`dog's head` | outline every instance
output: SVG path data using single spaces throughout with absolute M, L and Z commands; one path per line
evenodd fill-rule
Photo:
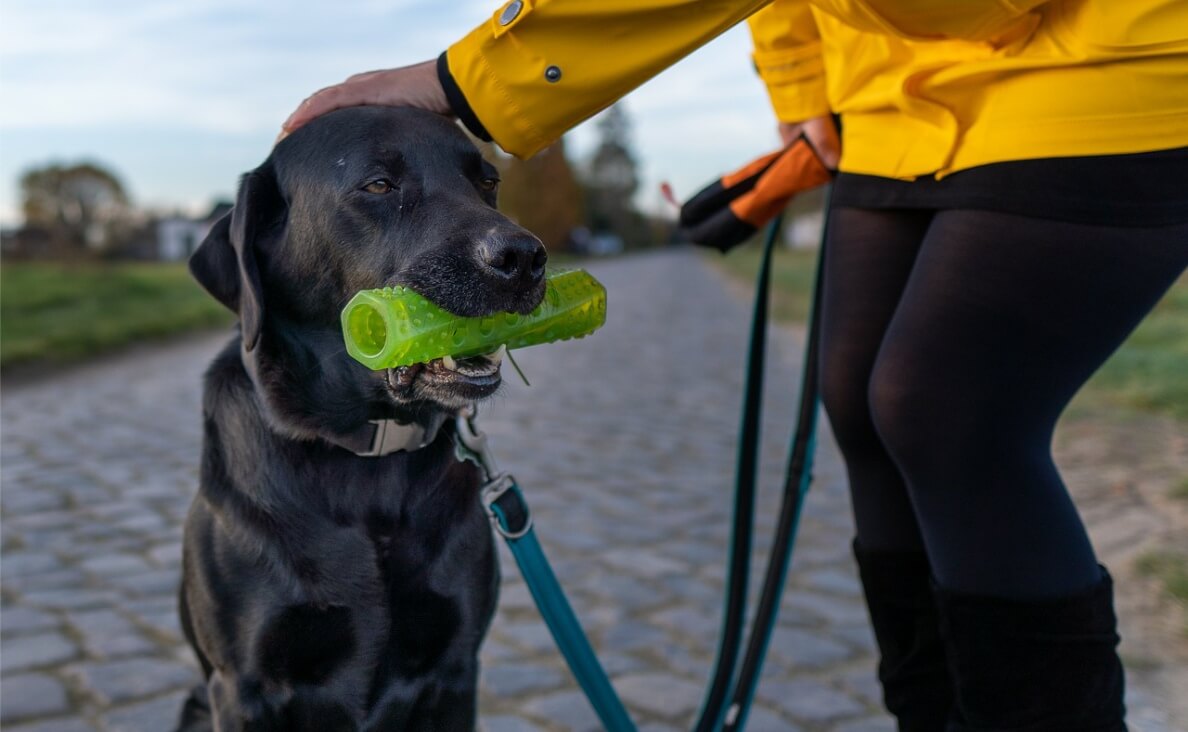
M 441 409 L 452 411 L 494 393 L 500 382 L 498 356 L 433 362 L 373 373 L 346 355 L 338 317 L 345 304 L 358 290 L 397 285 L 407 285 L 451 313 L 471 317 L 506 311 L 528 314 L 543 298 L 546 254 L 540 240 L 496 211 L 497 171 L 457 127 L 438 115 L 411 109 L 357 107 L 333 112 L 310 123 L 279 143 L 265 163 L 243 177 L 233 211 L 216 224 L 189 264 L 201 286 L 240 316 L 243 349 L 272 418 L 293 433 L 347 430 L 370 418 L 416 418 Z

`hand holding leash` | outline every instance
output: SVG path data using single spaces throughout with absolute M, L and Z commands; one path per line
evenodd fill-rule
M 826 183 L 831 179 L 833 171 L 826 165 L 808 137 L 801 131 L 793 141 L 782 149 L 765 155 L 718 179 L 680 205 L 679 233 L 688 241 L 725 252 L 750 238 L 763 226 L 775 218 L 795 195 Z
M 798 123 L 780 122 L 777 129 L 784 146 L 791 145 L 802 133 L 817 153 L 825 167 L 831 170 L 837 170 L 840 158 L 840 142 L 837 126 L 830 115 L 823 115 Z

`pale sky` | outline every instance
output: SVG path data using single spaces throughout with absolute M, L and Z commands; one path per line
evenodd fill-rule
M 0 0 L 0 219 L 6 227 L 20 222 L 18 178 L 23 170 L 50 162 L 97 161 L 119 174 L 138 207 L 202 211 L 216 198 L 231 198 L 239 174 L 258 165 L 266 157 L 281 122 L 308 93 L 360 71 L 397 66 L 432 58 L 500 7 L 486 0 L 321 0 L 191 0 Z M 776 145 L 775 123 L 760 82 L 751 70 L 749 35 L 740 25 L 627 97 L 626 107 L 634 123 L 634 148 L 642 165 L 644 188 L 638 200 L 648 209 L 659 208 L 657 185 L 667 178 L 684 195 Z M 587 154 L 596 138 L 588 123 L 566 137 L 571 158 Z

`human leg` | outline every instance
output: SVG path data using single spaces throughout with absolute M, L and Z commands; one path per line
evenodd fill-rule
M 885 332 L 898 305 L 933 213 L 929 212 L 868 210 L 842 207 L 831 210 L 823 290 L 820 385 L 823 403 L 846 466 L 859 545 L 868 551 L 921 552 L 923 547 L 902 476 L 875 429 L 868 398 L 868 384 Z
M 930 587 L 928 563 L 902 477 L 876 432 L 867 397 L 867 383 L 886 328 L 896 309 L 932 213 L 836 208 L 831 211 L 822 308 L 821 388 L 824 404 L 846 464 L 857 533 L 853 548 L 880 656 L 878 672 L 887 709 L 896 717 L 903 732 L 935 732 L 942 729 L 953 708 L 953 691 L 939 634 L 939 619 Z
M 980 211 L 945 211 L 935 216 L 878 357 L 871 380 L 871 407 L 880 436 L 904 474 L 938 583 L 953 590 L 1022 598 L 1066 595 L 1094 584 L 1100 575 L 1086 533 L 1051 458 L 1050 441 L 1058 417 L 1075 392 L 1118 346 L 1188 265 L 1188 226 L 1142 229 L 1087 226 Z
M 1188 264 L 1188 226 L 1139 229 L 1086 226 L 978 211 L 946 211 L 935 216 L 878 357 L 871 380 L 871 401 L 878 432 L 904 475 L 936 580 L 960 711 L 966 721 L 951 729 L 988 730 L 1122 729 L 1122 680 L 1109 579 L 1099 568 L 1083 526 L 1050 456 L 1050 441 L 1056 421 L 1067 402 L 1152 307 Z

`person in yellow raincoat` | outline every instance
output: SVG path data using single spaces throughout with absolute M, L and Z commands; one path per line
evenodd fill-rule
M 284 123 L 287 132 L 332 109 L 362 104 L 411 105 L 458 117 L 472 132 L 518 156 L 529 156 L 728 28 L 749 17 L 756 69 L 766 85 L 786 142 L 803 132 L 826 163 L 839 169 L 831 197 L 823 311 L 821 395 L 848 469 L 857 534 L 854 549 L 879 650 L 884 700 L 903 730 L 1126 730 L 1111 580 L 1101 567 L 1049 452 L 1053 428 L 1066 403 L 1188 267 L 1188 2 L 1173 0 L 608 0 L 510 0 L 433 62 L 358 75 L 314 94 Z

